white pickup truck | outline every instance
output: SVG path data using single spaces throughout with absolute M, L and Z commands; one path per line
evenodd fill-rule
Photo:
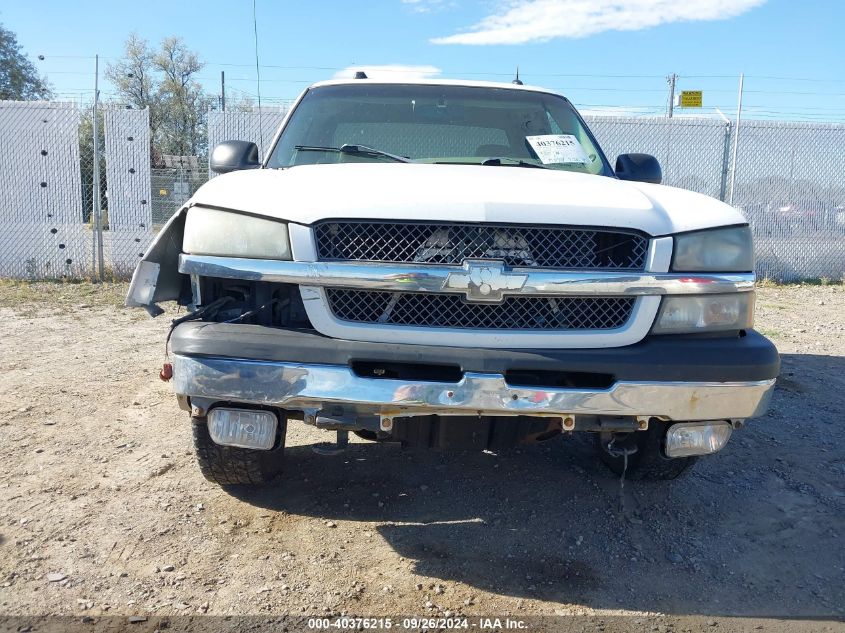
M 382 81 L 363 77 L 309 86 L 292 108 L 262 162 L 255 144 L 232 140 L 214 148 L 210 167 L 218 173 L 167 223 L 136 268 L 126 302 L 160 314 L 157 302 L 177 301 L 189 311 L 174 323 L 169 340 L 172 364 L 165 367 L 181 406 L 191 414 L 198 462 L 205 477 L 222 485 L 264 483 L 280 473 L 288 421 L 295 420 L 337 433 L 334 449 L 344 448 L 350 431 L 366 439 L 437 448 L 499 450 L 572 432 L 594 432 L 598 455 L 612 470 L 636 477 L 674 478 L 698 456 L 719 451 L 742 422 L 765 413 L 780 365 L 775 347 L 753 329 L 755 275 L 751 233 L 744 218 L 733 208 L 703 195 L 662 185 L 658 161 L 646 154 L 621 154 L 612 168 L 586 124 L 566 98 L 544 89 L 512 84 L 442 81 Z

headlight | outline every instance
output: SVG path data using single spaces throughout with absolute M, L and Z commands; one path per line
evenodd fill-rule
M 189 254 L 287 260 L 291 259 L 290 247 L 287 224 L 278 221 L 208 208 L 196 206 L 188 210 L 184 228 L 183 251 Z
M 746 226 L 702 231 L 675 236 L 672 270 L 683 272 L 749 272 L 754 270 L 753 244 L 750 228 Z
M 726 331 L 752 328 L 755 296 L 754 292 L 738 292 L 732 294 L 692 296 L 669 296 L 663 298 L 659 315 L 653 329 L 653 334 L 692 333 L 706 331 Z

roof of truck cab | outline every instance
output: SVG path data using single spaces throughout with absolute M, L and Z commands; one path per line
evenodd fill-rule
M 534 92 L 541 92 L 558 96 L 562 96 L 559 92 L 538 86 L 520 85 L 509 82 L 500 82 L 465 80 L 397 78 L 393 79 L 379 77 L 362 79 L 347 78 L 322 81 L 312 84 L 309 88 L 340 85 L 357 85 L 376 84 L 399 85 L 433 85 L 505 89 Z

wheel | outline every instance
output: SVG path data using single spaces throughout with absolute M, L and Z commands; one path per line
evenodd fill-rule
M 608 449 L 608 445 L 615 436 L 614 448 L 636 451 L 628 454 L 625 472 L 626 478 L 644 480 L 669 480 L 677 478 L 694 464 L 698 457 L 666 458 L 663 451 L 663 441 L 668 425 L 658 420 L 650 420 L 648 430 L 625 434 L 601 433 L 596 434 L 597 444 L 596 449 L 601 461 L 615 474 L 621 475 L 625 466 L 622 454 L 613 454 Z
M 207 480 L 223 486 L 248 484 L 253 485 L 260 485 L 270 482 L 281 472 L 286 430 L 286 419 L 281 418 L 277 435 L 277 446 L 268 451 L 247 449 L 218 445 L 211 439 L 205 417 L 195 418 L 193 420 L 193 435 L 196 458 L 202 474 Z

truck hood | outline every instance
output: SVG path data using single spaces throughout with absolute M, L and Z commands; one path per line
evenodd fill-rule
M 264 169 L 236 172 L 214 178 L 197 191 L 189 203 L 226 208 L 307 225 L 325 219 L 336 218 L 553 224 L 621 227 L 641 230 L 655 236 L 746 222 L 735 209 L 708 196 L 671 187 L 623 181 L 612 178 L 562 171 L 500 166 L 409 164 L 399 163 L 347 163 L 327 165 L 307 165 L 284 169 Z

